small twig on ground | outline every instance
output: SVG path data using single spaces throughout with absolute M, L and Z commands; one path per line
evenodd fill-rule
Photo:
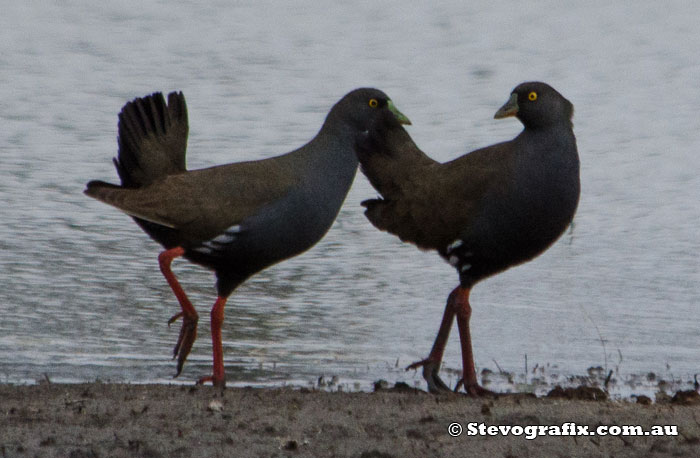
M 527 376 L 528 372 L 528 361 L 527 354 L 524 355 L 525 365 L 525 373 Z
M 604 355 L 604 369 L 607 371 L 608 366 L 607 365 L 608 359 L 605 341 L 603 338 L 599 328 L 586 311 L 583 306 L 579 304 L 581 309 L 585 316 L 593 325 L 597 333 L 603 349 Z
M 504 372 L 495 359 L 492 359 L 492 360 L 496 366 L 499 371 L 500 374 L 504 374 Z
M 608 389 L 608 385 L 610 381 L 613 374 L 613 370 L 610 370 L 604 382 L 604 387 L 607 392 Z

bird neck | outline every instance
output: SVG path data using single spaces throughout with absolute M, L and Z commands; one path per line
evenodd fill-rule
M 560 148 L 565 148 L 573 146 L 574 150 L 576 149 L 576 140 L 570 122 L 564 124 L 553 124 L 537 127 L 526 127 L 517 138 L 518 139 L 525 142 L 536 141 L 540 144 L 546 146 L 538 149 L 545 151 L 551 148 L 557 149 Z
M 336 125 L 334 129 L 326 129 L 325 125 L 317 135 L 305 146 L 288 154 L 294 160 L 290 162 L 290 166 L 298 168 L 297 174 L 312 187 L 327 182 L 350 185 L 358 165 L 358 161 L 354 146 L 355 139 L 350 130 L 338 129 Z

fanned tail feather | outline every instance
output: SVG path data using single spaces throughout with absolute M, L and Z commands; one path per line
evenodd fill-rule
M 119 151 L 114 163 L 124 187 L 133 188 L 145 186 L 164 176 L 186 171 L 185 159 L 188 131 L 187 110 L 184 95 L 180 92 L 169 93 L 167 106 L 162 93 L 156 92 L 149 96 L 135 99 L 125 105 L 119 115 L 118 139 Z

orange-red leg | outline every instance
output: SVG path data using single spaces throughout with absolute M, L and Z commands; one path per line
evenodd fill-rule
M 485 389 L 478 384 L 475 369 L 469 324 L 471 316 L 471 307 L 469 301 L 469 297 L 470 289 L 460 287 L 453 290 L 454 298 L 453 306 L 456 314 L 462 352 L 463 376 L 456 386 L 454 391 L 458 391 L 461 386 L 464 386 L 465 391 L 470 395 L 475 397 L 479 396 L 492 395 L 491 391 Z
M 186 251 L 181 247 L 176 247 L 160 253 L 159 258 L 160 269 L 178 300 L 180 304 L 182 311 L 174 315 L 168 322 L 168 326 L 182 317 L 183 322 L 177 342 L 174 348 L 174 358 L 178 359 L 176 377 L 181 373 L 185 361 L 190 352 L 196 337 L 197 331 L 198 315 L 172 271 L 170 265 L 174 259 L 183 255 Z
M 221 329 L 224 319 L 224 310 L 227 298 L 219 296 L 216 301 L 211 311 L 211 330 L 213 349 L 213 375 L 201 379 L 197 382 L 200 384 L 211 381 L 215 387 L 225 388 L 225 373 L 223 361 L 223 350 Z
M 406 370 L 423 367 L 423 376 L 428 385 L 428 390 L 433 393 L 444 391 L 451 391 L 438 375 L 445 348 L 455 316 L 454 297 L 456 290 L 455 288 L 449 295 L 441 323 L 437 336 L 429 355 L 426 359 L 414 363 L 407 367 Z

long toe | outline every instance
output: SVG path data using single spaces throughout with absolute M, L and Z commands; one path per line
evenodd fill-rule
M 189 318 L 185 315 L 183 321 L 178 340 L 174 348 L 174 358 L 177 358 L 177 370 L 175 376 L 176 378 L 180 373 L 196 339 L 197 333 L 197 326 L 198 318 Z
M 169 326 L 180 318 L 184 316 L 184 314 L 183 312 L 179 312 L 171 317 L 168 321 L 167 323 L 168 325 Z
M 457 383 L 454 390 L 455 393 L 458 392 L 461 387 L 464 387 L 465 393 L 472 397 L 496 397 L 497 393 L 484 388 L 477 383 L 471 383 L 465 385 L 463 379 L 460 379 Z
M 405 371 L 418 369 L 419 367 L 423 367 L 431 361 L 430 358 L 415 362 L 406 367 Z
M 204 384 L 210 382 L 212 383 L 214 387 L 217 387 L 223 389 L 225 388 L 225 378 L 218 379 L 212 375 L 213 376 L 206 376 L 199 379 L 196 383 L 198 385 Z
M 428 386 L 428 391 L 435 394 L 443 392 L 451 392 L 450 388 L 446 385 L 438 375 L 440 362 L 429 358 L 416 362 L 408 366 L 405 370 L 416 369 L 422 366 L 423 370 L 423 377 L 426 381 Z
M 497 395 L 495 392 L 488 390 L 477 384 L 473 384 L 475 385 L 470 385 L 465 387 L 465 391 L 472 397 L 496 397 Z
M 438 375 L 437 371 L 432 371 L 428 373 L 424 370 L 423 376 L 426 381 L 428 385 L 428 391 L 435 394 L 447 392 L 451 392 L 450 388 L 446 385 Z

